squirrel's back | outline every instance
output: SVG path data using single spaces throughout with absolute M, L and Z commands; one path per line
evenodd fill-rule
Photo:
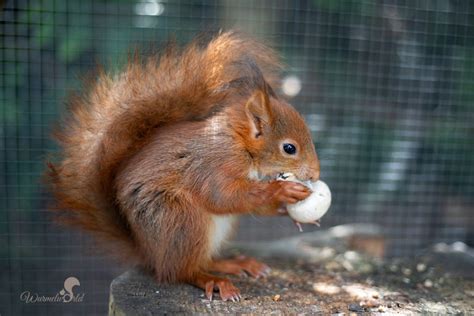
M 49 163 L 48 179 L 58 202 L 58 215 L 65 222 L 92 232 L 102 241 L 110 241 L 106 248 L 113 254 L 116 249 L 113 245 L 119 246 L 120 258 L 135 258 L 136 247 L 126 219 L 116 207 L 114 179 L 120 164 L 142 148 L 155 128 L 183 121 L 203 120 L 219 111 L 235 97 L 247 93 L 254 88 L 255 81 L 263 79 L 271 81 L 279 65 L 273 52 L 257 42 L 245 38 L 233 31 L 219 34 L 207 42 L 196 40 L 181 51 L 173 44 L 168 45 L 162 54 L 143 59 L 135 55 L 121 73 L 114 76 L 101 71 L 89 88 L 70 99 L 71 113 L 55 135 L 61 146 L 60 155 L 56 161 Z

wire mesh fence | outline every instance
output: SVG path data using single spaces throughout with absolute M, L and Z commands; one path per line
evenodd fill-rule
M 55 149 L 49 137 L 52 127 L 64 108 L 65 97 L 80 84 L 80 79 L 99 63 L 110 69 L 118 69 L 124 64 L 130 47 L 158 46 L 173 36 L 182 44 L 198 33 L 233 28 L 240 29 L 266 41 L 282 55 L 287 65 L 280 90 L 304 115 L 311 129 L 321 162 L 322 176 L 333 191 L 333 206 L 323 220 L 323 228 L 344 223 L 365 222 L 381 224 L 388 242 L 387 256 L 410 256 L 436 242 L 462 241 L 470 245 L 474 243 L 474 5 L 469 1 L 404 1 L 400 0 L 332 1 L 328 0 L 296 1 L 162 1 L 158 0 L 74 1 L 47 0 L 39 1 L 18 0 L 4 2 L 1 20 L 0 73 L 0 224 L 1 230 L 0 265 L 1 269 L 0 314 L 76 313 L 103 314 L 106 309 L 108 282 L 119 269 L 94 253 L 95 247 L 85 236 L 53 226 L 46 210 L 50 199 L 40 180 L 46 155 Z M 63 306 L 51 304 L 26 304 L 19 299 L 23 291 L 50 293 L 62 288 L 64 279 L 72 274 L 81 280 L 87 296 L 82 304 Z M 243 219 L 237 236 L 239 240 L 269 240 L 298 233 L 287 218 L 276 219 L 249 217 Z

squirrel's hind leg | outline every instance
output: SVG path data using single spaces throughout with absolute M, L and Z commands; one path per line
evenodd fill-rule
M 209 268 L 210 271 L 218 272 L 242 276 L 250 275 L 250 276 L 255 278 L 266 277 L 270 273 L 271 269 L 269 266 L 252 258 L 241 255 L 233 259 L 226 259 L 214 260 L 211 264 Z
M 187 283 L 189 283 L 198 287 L 205 290 L 205 294 L 208 299 L 212 301 L 214 291 L 219 291 L 220 298 L 224 301 L 230 300 L 234 302 L 241 300 L 240 290 L 234 286 L 232 282 L 229 279 L 215 276 L 214 275 L 202 272 L 199 272 L 196 276 Z
M 266 264 L 260 262 L 253 258 L 243 256 L 239 256 L 234 259 L 227 259 L 213 260 L 209 265 L 208 270 L 211 271 L 242 276 L 246 276 L 247 274 L 255 278 L 258 278 L 267 276 L 271 270 Z M 229 279 L 220 277 L 207 273 L 199 272 L 195 277 L 187 282 L 204 290 L 207 299 L 212 300 L 214 291 L 219 291 L 220 296 L 223 301 L 231 300 L 235 302 L 241 300 L 240 290 L 233 285 L 233 284 Z

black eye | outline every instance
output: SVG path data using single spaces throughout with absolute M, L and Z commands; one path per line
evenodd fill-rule
M 296 149 L 295 145 L 289 143 L 285 143 L 284 145 L 283 143 L 283 148 L 286 153 L 292 155 L 294 155 L 296 153 Z

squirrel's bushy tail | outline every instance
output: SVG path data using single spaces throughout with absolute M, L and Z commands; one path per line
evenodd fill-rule
M 132 235 L 125 219 L 114 204 L 114 177 L 119 164 L 138 150 L 156 127 L 175 123 L 180 121 L 204 119 L 217 111 L 235 94 L 241 94 L 263 79 L 270 80 L 280 67 L 274 53 L 266 47 L 235 32 L 225 32 L 204 43 L 197 40 L 181 50 L 171 43 L 161 54 L 143 59 L 133 56 L 123 72 L 117 75 L 109 75 L 101 70 L 88 89 L 70 98 L 71 113 L 55 135 L 61 146 L 60 157 L 54 163 L 50 162 L 47 177 L 58 202 L 58 213 L 62 221 L 92 232 L 102 241 L 110 241 L 105 248 L 113 254 L 116 250 L 122 258 L 133 258 L 136 252 Z

